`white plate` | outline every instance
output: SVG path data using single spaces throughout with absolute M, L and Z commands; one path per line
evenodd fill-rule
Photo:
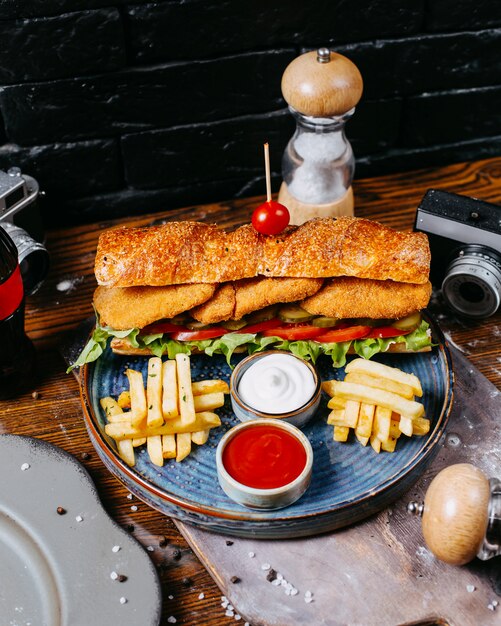
M 0 614 L 2 623 L 11 626 L 84 626 L 105 624 L 109 626 L 155 626 L 160 622 L 161 596 L 158 578 L 152 562 L 141 546 L 109 517 L 102 507 L 94 485 L 84 468 L 69 454 L 42 440 L 12 435 L 0 435 Z M 111 578 L 112 571 L 128 578 L 123 583 Z M 62 516 L 56 511 L 61 506 L 66 512 Z

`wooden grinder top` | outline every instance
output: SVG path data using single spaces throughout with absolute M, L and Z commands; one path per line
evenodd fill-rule
M 326 48 L 320 48 L 319 50 L 306 53 L 293 60 L 288 66 L 283 74 L 281 86 L 283 95 L 288 104 L 294 109 L 304 115 L 315 117 L 330 117 L 342 115 L 352 109 L 360 100 L 363 89 L 363 83 L 361 75 L 355 64 L 345 57 Z

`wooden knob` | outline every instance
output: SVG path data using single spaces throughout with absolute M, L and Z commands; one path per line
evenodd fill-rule
M 283 95 L 288 104 L 303 115 L 318 117 L 329 117 L 341 115 L 352 109 L 359 102 L 363 89 L 363 83 L 361 75 L 355 64 L 342 55 L 329 51 L 326 47 L 316 51 L 306 53 L 293 60 L 288 66 L 283 74 L 281 86 Z
M 437 558 L 453 565 L 463 565 L 475 557 L 483 541 L 487 527 L 490 492 L 489 481 L 481 470 L 470 464 L 457 464 L 448 467 L 440 472 L 433 480 L 426 494 L 422 522 L 423 535 L 428 546 Z

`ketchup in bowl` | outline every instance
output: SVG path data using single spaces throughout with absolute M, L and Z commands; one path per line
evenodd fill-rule
M 310 483 L 313 463 L 313 451 L 309 441 L 302 431 L 290 423 L 270 418 L 242 422 L 229 430 L 220 441 L 216 453 L 216 463 L 219 483 L 225 493 L 238 503 L 250 508 L 261 509 L 277 509 L 290 505 L 303 495 Z
M 301 474 L 305 467 L 307 458 L 305 449 L 301 442 L 293 435 L 280 427 L 265 425 L 260 425 L 255 427 L 242 430 L 233 437 L 224 448 L 222 459 L 226 471 L 238 482 L 249 487 L 260 489 L 274 489 L 291 483 Z

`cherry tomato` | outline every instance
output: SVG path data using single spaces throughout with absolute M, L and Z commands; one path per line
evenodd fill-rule
M 290 215 L 288 209 L 283 205 L 274 201 L 267 201 L 255 209 L 252 216 L 252 225 L 260 233 L 268 235 L 275 235 L 284 230 L 289 223 L 290 219 Z
M 164 333 L 164 334 L 182 331 L 188 329 L 182 326 L 174 324 L 170 322 L 157 322 L 159 323 L 154 323 L 142 329 L 141 332 L 142 335 Z
M 275 328 L 279 327 L 283 324 L 280 319 L 273 319 L 264 321 L 253 324 L 248 325 L 237 331 L 232 331 L 241 334 L 244 333 L 257 333 L 261 332 L 270 328 Z
M 171 338 L 178 341 L 200 341 L 214 338 L 219 337 L 229 332 L 229 331 L 221 327 L 215 327 L 210 329 L 190 331 L 192 330 L 185 330 L 172 334 Z
M 367 338 L 388 338 L 400 336 L 408 334 L 413 331 L 412 329 L 404 330 L 400 330 L 396 328 L 389 326 L 384 327 L 374 327 L 371 331 L 367 336 Z
M 315 341 L 323 343 L 332 343 L 349 341 L 367 337 L 372 329 L 370 326 L 352 326 L 342 329 L 338 329 L 329 331 L 315 338 Z
M 266 329 L 261 334 L 268 337 L 275 336 L 285 340 L 300 340 L 315 339 L 324 332 L 324 329 L 310 325 L 305 324 L 303 325 L 290 325 Z

